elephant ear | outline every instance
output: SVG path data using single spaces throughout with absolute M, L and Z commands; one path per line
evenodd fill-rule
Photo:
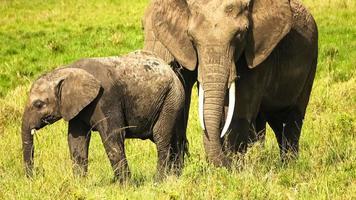
M 192 43 L 187 35 L 188 21 L 190 13 L 188 7 L 186 0 L 157 0 L 153 2 L 153 3 L 152 22 L 154 34 L 169 51 L 174 57 L 178 62 L 188 69 L 192 71 L 196 68 L 197 62 L 197 55 Z
M 290 6 L 289 0 L 255 0 L 250 2 L 254 4 L 252 4 L 252 10 L 251 21 L 245 50 L 245 54 L 247 62 L 249 68 L 254 68 L 265 60 L 271 53 L 276 46 L 285 35 L 290 31 L 292 22 L 292 14 Z
M 99 81 L 90 74 L 84 70 L 80 69 L 68 68 L 68 74 L 58 82 L 58 86 L 59 106 L 60 113 L 64 120 L 68 121 L 72 119 L 83 109 L 93 101 L 97 96 L 101 87 Z
M 143 48 L 144 50 L 153 52 L 167 63 L 171 63 L 174 59 L 173 55 L 169 52 L 167 48 L 161 43 L 155 35 L 152 22 L 152 14 L 156 12 L 153 9 L 153 4 L 150 4 L 146 9 L 144 16 L 142 19 L 142 23 L 144 31 L 144 37 L 145 35 L 144 42 L 144 46 Z

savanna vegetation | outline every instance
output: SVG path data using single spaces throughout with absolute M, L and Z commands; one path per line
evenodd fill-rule
M 131 180 L 122 185 L 112 182 L 113 174 L 98 134 L 93 134 L 89 155 L 89 173 L 87 178 L 78 179 L 72 176 L 71 163 L 68 150 L 66 124 L 62 121 L 39 131 L 35 138 L 35 176 L 32 181 L 25 177 L 23 168 L 20 133 L 21 116 L 31 82 L 42 73 L 80 58 L 119 55 L 141 48 L 143 44 L 143 34 L 141 28 L 141 18 L 148 0 L 114 0 L 110 1 L 80 0 L 76 1 L 64 0 L 59 1 L 51 0 L 44 1 L 0 0 L 0 199 L 356 199 L 356 31 L 356 0 L 302 0 L 316 18 L 319 29 L 319 60 L 317 74 L 300 141 L 300 157 L 297 161 L 284 165 L 279 161 L 279 149 L 272 131 L 268 128 L 266 144 L 257 144 L 250 148 L 243 163 L 237 163 L 233 169 L 216 168 L 206 163 L 202 141 L 202 134 L 197 115 L 197 97 L 194 91 L 188 130 L 190 156 L 186 160 L 186 166 L 181 177 L 171 176 L 161 183 L 154 182 L 156 159 L 156 148 L 150 141 L 126 140 L 127 155 L 133 175 Z

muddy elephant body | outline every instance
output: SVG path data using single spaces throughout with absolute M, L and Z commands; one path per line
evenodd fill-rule
M 182 84 L 174 71 L 160 59 L 147 52 L 137 52 L 121 57 L 97 58 L 82 59 L 66 67 L 57 69 L 42 76 L 34 82 L 30 92 L 29 100 L 24 112 L 22 133 L 24 158 L 27 175 L 32 174 L 34 152 L 32 130 L 37 130 L 48 124 L 52 123 L 61 118 L 69 122 L 68 131 L 68 140 L 71 157 L 74 162 L 74 173 L 86 175 L 88 163 L 88 149 L 92 130 L 99 132 L 107 154 L 115 174 L 121 180 L 127 177 L 130 173 L 125 154 L 124 139 L 131 138 L 150 139 L 156 143 L 158 154 L 158 161 L 157 168 L 159 176 L 164 176 L 167 169 L 173 169 L 178 173 L 183 164 L 183 159 L 186 143 L 185 131 L 180 124 L 176 123 L 176 118 L 183 114 L 184 92 Z
M 318 31 L 313 17 L 298 0 L 231 0 L 227 1 L 213 0 L 153 0 L 147 9 L 144 17 L 145 43 L 145 49 L 151 49 L 167 62 L 172 60 L 181 64 L 188 71 L 196 71 L 199 84 L 199 110 L 201 125 L 204 130 L 204 145 L 208 160 L 217 166 L 228 166 L 230 161 L 223 150 L 245 152 L 248 143 L 264 136 L 267 121 L 274 131 L 281 151 L 281 156 L 284 161 L 288 154 L 297 157 L 299 137 L 315 74 L 318 54 Z

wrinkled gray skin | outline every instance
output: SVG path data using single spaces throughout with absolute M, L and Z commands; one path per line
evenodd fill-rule
M 298 156 L 298 144 L 303 121 L 311 90 L 316 69 L 318 50 L 318 32 L 314 19 L 298 0 L 153 0 L 146 11 L 143 22 L 145 33 L 145 48 L 153 51 L 167 62 L 176 61 L 187 70 L 193 71 L 197 69 L 198 80 L 204 91 L 204 103 L 203 120 L 205 125 L 204 144 L 208 160 L 217 166 L 228 166 L 231 160 L 225 155 L 223 142 L 220 138 L 220 134 L 224 120 L 224 114 L 227 104 L 227 90 L 232 83 L 236 83 L 236 103 L 230 128 L 227 135 L 224 139 L 228 152 L 245 152 L 248 143 L 264 137 L 266 122 L 271 126 L 275 133 L 280 148 L 282 160 Z
M 113 168 L 115 176 L 121 180 L 125 179 L 130 173 L 125 154 L 124 143 L 125 138 L 151 139 L 157 145 L 158 157 L 157 169 L 159 178 L 163 178 L 166 172 L 179 173 L 183 163 L 183 159 L 186 148 L 186 139 L 184 125 L 176 123 L 176 119 L 183 115 L 184 97 L 184 90 L 179 78 L 171 68 L 160 59 L 156 58 L 147 52 L 135 52 L 122 57 L 94 58 L 83 59 L 63 68 L 57 69 L 42 76 L 34 82 L 29 95 L 29 99 L 24 112 L 22 126 L 23 154 L 27 177 L 32 175 L 34 152 L 33 137 L 31 133 L 32 128 L 37 130 L 62 118 L 69 122 L 68 131 L 68 139 L 70 154 L 74 164 L 74 173 L 78 175 L 86 175 L 88 165 L 88 148 L 92 130 L 99 132 L 107 154 Z

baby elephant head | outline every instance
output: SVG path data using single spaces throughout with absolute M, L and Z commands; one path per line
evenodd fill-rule
M 22 135 L 23 155 L 26 173 L 27 176 L 32 176 L 33 160 L 34 153 L 33 136 L 36 130 L 40 129 L 49 124 L 51 124 L 62 118 L 67 121 L 68 121 L 75 117 L 78 113 L 95 99 L 99 93 L 100 87 L 100 82 L 90 74 L 84 70 L 76 68 L 61 68 L 42 76 L 34 82 L 31 88 L 27 104 L 24 111 L 22 122 Z

